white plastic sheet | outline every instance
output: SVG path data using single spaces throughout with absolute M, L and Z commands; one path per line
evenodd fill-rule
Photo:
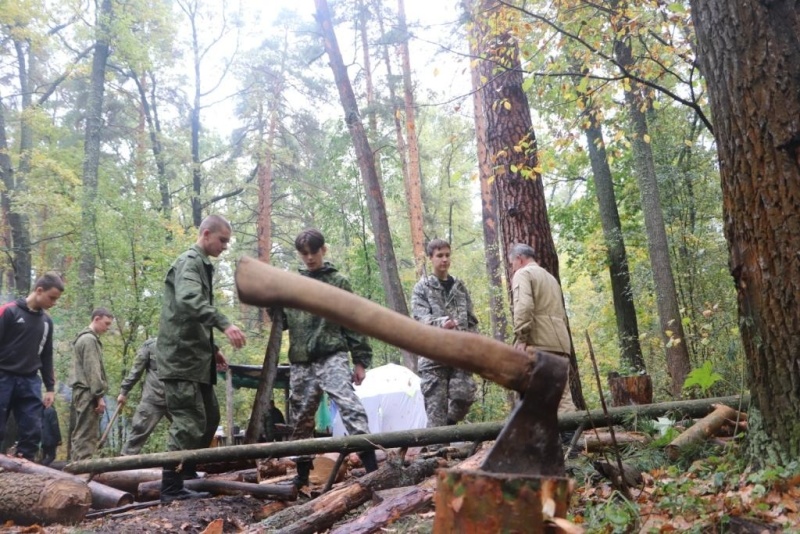
M 367 413 L 370 432 L 375 433 L 425 428 L 427 419 L 419 377 L 406 367 L 393 364 L 388 364 L 367 371 L 365 379 L 360 386 L 354 386 L 356 393 L 361 400 Z M 332 433 L 334 437 L 342 436 L 347 434 L 335 403 L 331 402 L 331 410 L 334 418 Z

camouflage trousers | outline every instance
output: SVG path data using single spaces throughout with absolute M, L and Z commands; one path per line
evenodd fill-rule
M 426 358 L 420 358 L 419 374 L 421 379 L 421 388 L 424 398 L 428 421 L 427 426 L 429 428 L 454 424 L 464 419 L 476 397 L 477 387 L 471 373 L 459 369 L 437 365 L 431 365 Z
M 349 435 L 369 433 L 366 413 L 360 400 L 356 395 L 352 383 L 352 373 L 349 366 L 347 353 L 339 352 L 318 361 L 291 365 L 289 407 L 291 412 L 294 429 L 291 440 L 314 437 L 315 415 L 324 391 L 329 397 L 337 406 L 346 430 Z
M 212 385 L 183 380 L 165 379 L 164 383 L 167 408 L 172 417 L 172 423 L 170 427 L 168 443 L 168 450 L 173 451 L 204 448 L 209 446 L 219 424 L 220 418 L 220 411 L 218 402 Z
M 96 412 L 97 402 L 88 388 L 76 387 L 72 389 L 72 402 L 70 408 L 70 461 L 90 459 L 97 449 L 100 437 L 100 430 L 99 426 L 101 415 Z
M 131 431 L 121 451 L 121 455 L 138 455 L 149 437 L 163 417 L 167 417 L 169 421 L 173 421 L 164 402 L 157 402 L 155 403 L 143 398 L 137 407 L 133 418 Z

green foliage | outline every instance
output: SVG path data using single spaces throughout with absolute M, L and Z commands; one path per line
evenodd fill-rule
M 695 369 L 690 372 L 683 386 L 685 390 L 691 389 L 693 387 L 698 387 L 700 390 L 702 395 L 706 395 L 710 389 L 710 388 L 723 379 L 721 375 L 713 371 L 711 362 L 706 360 L 700 368 Z

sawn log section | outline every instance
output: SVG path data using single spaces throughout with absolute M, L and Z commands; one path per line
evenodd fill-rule
M 91 473 L 164 466 L 189 460 L 196 463 L 208 463 L 242 459 L 251 459 L 311 454 L 339 451 L 359 451 L 379 447 L 388 448 L 411 446 L 421 446 L 462 441 L 487 441 L 495 439 L 505 423 L 497 422 L 471 424 L 334 438 L 322 438 L 283 442 L 278 442 L 159 453 L 144 455 L 85 460 L 68 464 L 64 470 L 73 473 Z M 694 418 L 703 417 L 711 411 L 713 404 L 722 404 L 744 410 L 749 403 L 749 396 L 731 396 L 697 400 L 679 401 L 647 405 L 609 408 L 609 416 L 612 424 L 619 424 L 632 415 L 639 417 L 654 418 L 673 412 Z M 601 410 L 564 414 L 559 417 L 559 430 L 575 430 L 583 421 L 591 421 L 590 426 L 606 427 L 605 417 Z

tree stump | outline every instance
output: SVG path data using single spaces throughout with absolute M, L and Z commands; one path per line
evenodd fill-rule
M 434 523 L 434 534 L 481 534 L 489 532 L 512 532 L 522 534 L 528 534 L 559 531 L 547 520 L 553 517 L 565 518 L 573 485 L 569 478 L 528 476 L 452 469 L 438 471 L 438 483 L 435 499 L 436 513 Z
M 67 524 L 75 524 L 81 522 L 90 508 L 92 501 L 91 492 L 87 484 L 66 478 L 52 478 L 42 475 L 0 471 L 0 517 L 3 521 L 10 520 L 22 525 L 58 523 Z
M 612 406 L 622 406 L 652 404 L 653 398 L 653 392 L 652 381 L 649 375 L 641 375 L 621 376 L 616 373 L 610 373 L 608 377 L 608 382 L 612 397 Z

